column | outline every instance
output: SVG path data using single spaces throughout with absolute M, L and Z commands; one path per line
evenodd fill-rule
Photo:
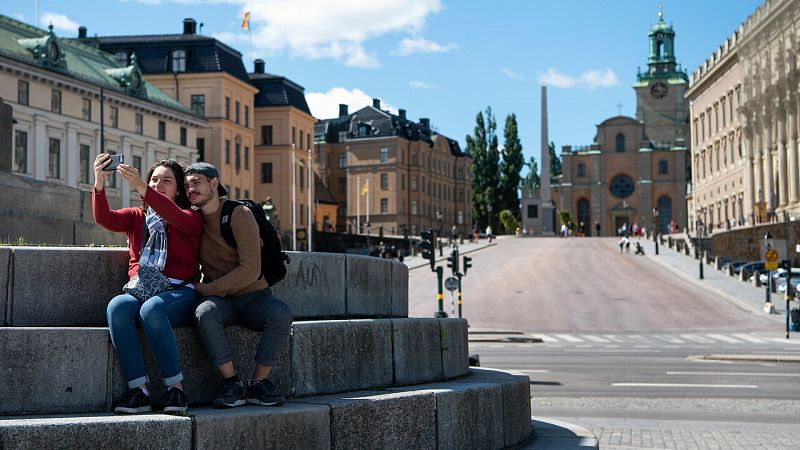
M 36 114 L 34 118 L 33 140 L 32 144 L 33 148 L 33 174 L 35 179 L 40 180 L 46 180 L 47 171 L 47 167 L 49 163 L 48 152 L 48 142 L 46 128 L 47 119 L 43 116 Z
M 64 151 L 66 158 L 66 173 L 65 179 L 68 186 L 77 187 L 77 180 L 79 155 L 78 148 L 77 125 L 70 122 L 65 123 L 66 133 L 66 139 Z
M 788 196 L 789 202 L 793 204 L 797 202 L 799 193 L 798 184 L 800 180 L 798 180 L 798 156 L 796 110 L 795 99 L 791 99 L 787 104 L 786 110 L 788 125 L 787 133 L 788 153 Z
M 772 140 L 773 124 L 773 120 L 771 116 L 762 122 L 762 134 L 763 144 L 762 148 L 763 158 L 762 172 L 763 174 L 762 183 L 764 196 L 762 200 L 766 203 L 768 214 L 774 212 L 775 204 L 774 206 L 773 175 Z
M 778 171 L 779 183 L 778 190 L 780 207 L 785 207 L 787 203 L 788 191 L 787 164 L 787 158 L 785 142 L 785 127 L 784 112 L 783 108 L 776 108 L 777 140 Z
M 760 203 L 764 201 L 763 170 L 762 148 L 763 142 L 761 136 L 763 132 L 759 121 L 755 121 L 754 125 L 753 148 L 752 152 L 753 156 L 754 188 L 753 192 L 754 204 L 760 208 L 761 207 Z M 753 208 L 757 218 L 759 217 L 757 208 Z

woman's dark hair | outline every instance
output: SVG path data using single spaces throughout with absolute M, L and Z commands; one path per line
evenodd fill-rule
M 191 208 L 191 205 L 186 194 L 184 187 L 185 182 L 184 167 L 176 161 L 172 159 L 164 159 L 153 164 L 147 173 L 146 177 L 143 181 L 149 185 L 150 180 L 156 168 L 161 166 L 169 168 L 173 173 L 177 187 L 177 196 L 174 202 L 182 209 L 187 209 Z M 148 206 L 143 200 L 142 203 L 142 209 L 146 210 Z

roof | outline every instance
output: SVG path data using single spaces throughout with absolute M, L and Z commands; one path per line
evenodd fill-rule
M 324 184 L 318 174 L 315 171 L 314 175 L 315 181 L 314 192 L 316 201 L 321 204 L 338 205 L 335 199 L 329 190 Z
M 44 70 L 53 72 L 112 91 L 127 95 L 183 113 L 194 116 L 191 111 L 142 78 L 140 88 L 136 89 L 124 85 L 120 77 L 109 72 L 121 68 L 112 55 L 94 47 L 87 45 L 76 39 L 61 39 L 51 31 L 46 31 L 2 15 L 0 15 L 0 55 Z M 54 42 L 59 50 L 59 55 L 56 60 L 34 55 L 30 44 L 34 39 L 43 42 Z M 128 66 L 135 71 L 136 67 Z
M 306 113 L 310 116 L 312 115 L 306 100 L 303 87 L 285 77 L 266 73 L 248 73 L 250 83 L 260 90 L 255 96 L 255 107 L 292 106 Z
M 674 34 L 674 31 L 671 25 L 669 25 L 663 21 L 663 17 L 661 13 L 659 13 L 659 19 L 657 23 L 652 26 L 649 34 L 652 35 L 657 33 L 670 34 Z
M 150 74 L 173 73 L 170 66 L 171 51 L 181 49 L 186 50 L 186 73 L 196 73 L 225 72 L 249 84 L 249 77 L 242 61 L 242 54 L 217 39 L 196 34 L 162 34 L 158 35 L 103 36 L 85 39 L 85 41 L 93 43 L 101 49 L 113 54 L 118 51 L 123 50 L 136 54 L 143 73 Z

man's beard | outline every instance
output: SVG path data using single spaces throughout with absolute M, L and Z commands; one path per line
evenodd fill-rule
M 195 207 L 200 208 L 209 202 L 213 198 L 212 192 L 210 187 L 209 191 L 203 194 L 199 194 L 194 197 L 194 199 L 190 199 L 190 203 Z

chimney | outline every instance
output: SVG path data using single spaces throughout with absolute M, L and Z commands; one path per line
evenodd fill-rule
M 430 119 L 428 118 L 420 118 L 420 123 L 424 129 L 430 129 Z
M 183 22 L 183 34 L 192 35 L 196 34 L 196 31 L 197 23 L 194 19 L 190 18 L 185 18 Z
M 376 109 L 380 110 L 381 106 L 381 100 L 377 98 L 373 98 L 373 107 Z
M 86 39 L 87 37 L 87 28 L 84 26 L 80 26 L 78 32 L 78 38 L 81 39 Z
M 339 117 L 345 116 L 348 115 L 348 105 L 346 104 L 339 104 Z
M 404 109 L 398 109 L 399 117 L 406 119 L 406 110 Z
M 262 59 L 256 59 L 254 62 L 254 72 L 257 74 L 261 74 L 265 73 L 265 61 Z

